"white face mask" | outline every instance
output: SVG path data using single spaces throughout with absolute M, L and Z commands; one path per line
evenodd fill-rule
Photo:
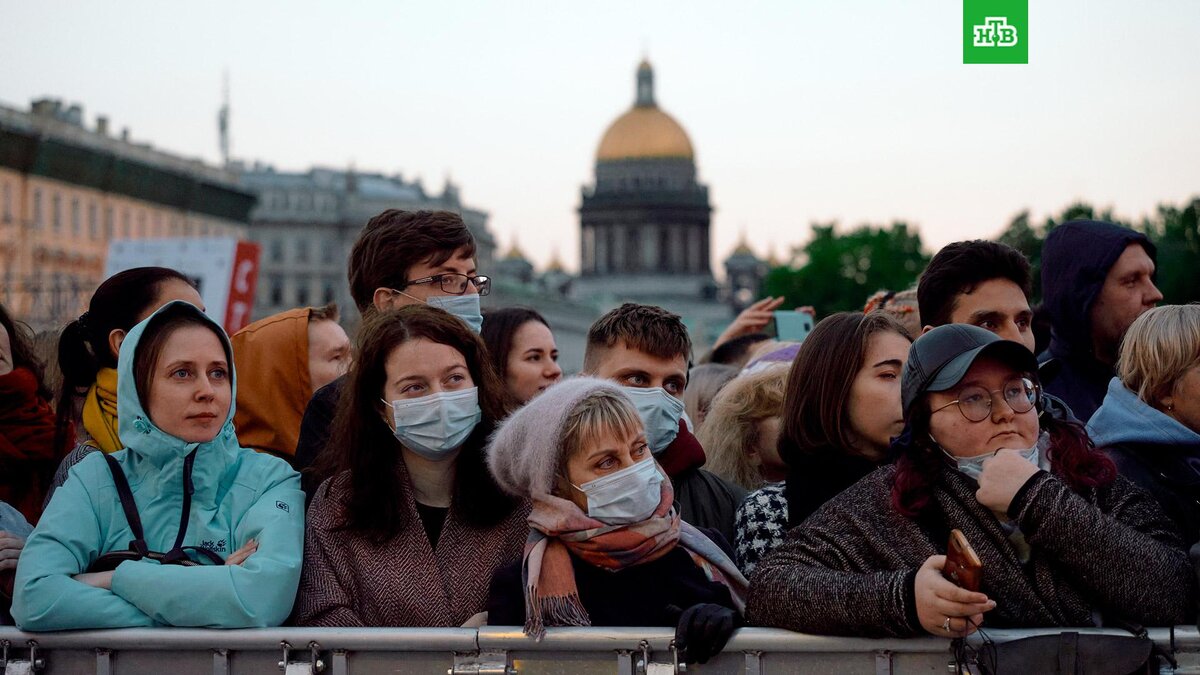
M 661 502 L 661 484 L 664 478 L 654 460 L 647 458 L 635 464 L 608 475 L 574 487 L 586 495 L 588 504 L 587 515 L 608 525 L 628 524 L 644 521 L 651 517 Z
M 467 439 L 481 420 L 481 411 L 478 401 L 478 387 L 474 387 L 460 391 L 442 392 L 414 399 L 383 402 L 391 407 L 395 426 L 394 436 L 406 447 L 418 455 L 433 461 L 444 460 Z
M 685 410 L 683 402 L 668 393 L 662 387 L 650 388 L 641 388 L 622 386 L 622 390 L 626 393 L 635 405 L 645 428 L 647 443 L 653 454 L 657 455 L 666 449 L 678 434 L 680 420 Z

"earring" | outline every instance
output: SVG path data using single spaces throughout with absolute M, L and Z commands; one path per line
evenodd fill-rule
M 1169 412 L 1174 410 L 1174 405 L 1172 404 L 1167 404 L 1166 406 L 1166 410 Z

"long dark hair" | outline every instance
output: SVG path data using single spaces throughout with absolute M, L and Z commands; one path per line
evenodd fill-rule
M 930 406 L 927 393 L 915 401 L 905 431 L 893 444 L 893 451 L 898 453 L 892 492 L 892 506 L 903 515 L 914 518 L 933 503 L 932 494 L 947 461 L 941 449 L 934 446 L 930 436 Z M 1083 426 L 1079 422 L 1057 419 L 1043 408 L 1038 406 L 1040 429 L 1049 433 L 1050 439 L 1048 454 L 1052 472 L 1061 477 L 1076 492 L 1107 485 L 1116 478 L 1117 470 L 1112 461 L 1103 453 L 1095 449 Z M 1036 373 L 1025 374 L 1037 383 Z
M 781 458 L 790 465 L 802 456 L 816 452 L 856 453 L 851 442 L 848 404 L 855 376 L 863 365 L 872 336 L 890 331 L 911 340 L 903 326 L 889 314 L 877 311 L 865 315 L 860 312 L 842 312 L 831 315 L 819 322 L 802 344 L 789 372 L 783 405 L 782 422 L 778 446 Z
M 513 339 L 516 332 L 528 322 L 535 321 L 549 328 L 549 324 L 541 314 L 530 308 L 517 306 L 488 311 L 484 316 L 480 336 L 488 349 L 495 372 L 503 381 L 506 377 L 509 356 L 513 346 Z
M 442 310 L 424 305 L 409 305 L 390 312 L 369 313 L 357 334 L 357 356 L 343 386 L 330 440 L 313 471 L 319 480 L 345 471 L 349 473 L 349 493 L 345 501 L 347 516 L 341 527 L 366 533 L 374 542 L 386 541 L 406 526 L 409 515 L 400 497 L 403 491 L 396 478 L 395 465 L 401 446 L 380 414 L 380 399 L 386 378 L 385 362 L 396 347 L 420 338 L 455 348 L 463 355 L 474 384 L 478 387 L 482 418 L 457 457 L 453 501 L 467 523 L 481 528 L 496 525 L 510 515 L 518 501 L 502 492 L 486 468 L 484 448 L 497 422 L 507 415 L 503 385 L 493 370 L 482 340 L 456 318 Z
M 33 346 L 33 335 L 28 326 L 15 320 L 4 306 L 0 303 L 0 325 L 7 333 L 9 339 L 13 368 L 26 368 L 34 374 L 38 384 L 38 395 L 49 403 L 53 396 L 44 381 L 44 365 L 37 356 Z
M 95 291 L 83 316 L 68 323 L 61 332 L 58 345 L 58 358 L 62 379 L 61 392 L 57 408 L 57 435 L 61 441 L 74 417 L 75 398 L 85 395 L 88 388 L 94 383 L 99 370 L 106 367 L 115 368 L 117 360 L 109 346 L 109 335 L 114 330 L 129 331 L 147 311 L 153 309 L 163 283 L 175 279 L 191 284 L 191 280 L 176 270 L 160 267 L 141 267 L 122 271 L 105 280 Z

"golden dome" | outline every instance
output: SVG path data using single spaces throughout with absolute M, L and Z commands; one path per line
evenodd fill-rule
M 693 147 L 684 129 L 669 115 L 656 107 L 635 107 L 618 118 L 605 132 L 596 154 L 596 161 L 647 158 L 694 158 Z
M 596 161 L 653 158 L 677 158 L 694 159 L 694 150 L 687 134 L 680 124 L 656 105 L 653 95 L 653 71 L 648 61 L 643 60 L 638 68 L 637 77 L 636 101 L 633 108 L 616 119 L 608 128 L 602 138 L 596 154 Z

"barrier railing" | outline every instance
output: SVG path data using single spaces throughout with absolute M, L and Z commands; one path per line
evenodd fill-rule
M 387 628 L 286 628 L 249 630 L 151 629 L 27 633 L 0 627 L 0 666 L 5 674 L 25 675 L 162 673 L 170 675 L 227 675 L 261 673 L 353 675 L 388 673 L 515 675 L 616 673 L 620 675 L 664 675 L 675 672 L 760 675 L 766 673 L 861 673 L 875 675 L 954 672 L 950 640 L 934 638 L 880 640 L 815 636 L 754 627 L 738 631 L 721 654 L 706 664 L 686 666 L 675 662 L 672 630 L 655 628 L 552 628 L 540 643 L 527 638 L 515 627 L 485 627 L 478 629 L 446 628 L 395 629 Z M 1161 663 L 1163 673 L 1200 675 L 1200 632 L 1190 626 L 1150 629 L 1149 636 L 1176 664 Z M 993 630 L 986 633 L 996 644 L 1034 635 L 1059 634 L 1059 630 Z M 1116 630 L 1078 629 L 1081 634 L 1129 635 Z M 980 646 L 981 638 L 972 637 L 969 643 Z

